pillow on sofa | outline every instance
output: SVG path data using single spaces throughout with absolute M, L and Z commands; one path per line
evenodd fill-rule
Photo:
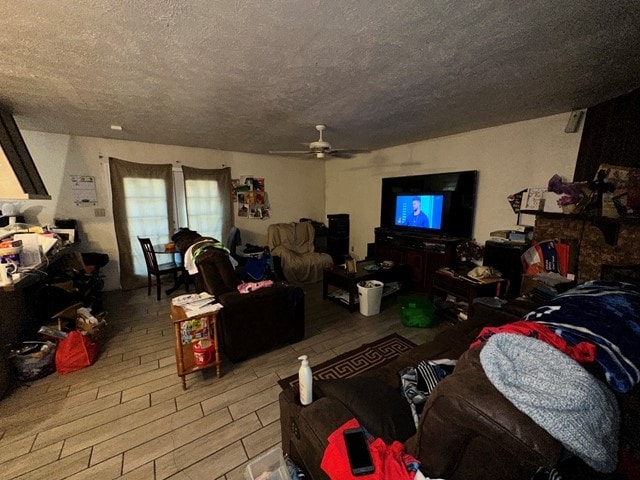
M 395 440 L 403 442 L 416 433 L 415 427 L 409 404 L 407 402 L 399 391 L 373 377 L 355 377 L 350 379 L 320 380 L 314 383 L 314 390 L 324 396 L 333 398 L 343 404 L 354 416 L 374 437 L 378 437 L 389 444 Z

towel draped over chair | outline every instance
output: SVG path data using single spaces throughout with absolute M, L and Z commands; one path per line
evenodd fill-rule
M 267 231 L 269 249 L 272 255 L 280 257 L 285 278 L 290 282 L 299 284 L 315 282 L 322 279 L 324 269 L 332 265 L 333 261 L 330 255 L 314 251 L 314 245 L 315 231 L 312 224 L 308 222 L 271 224 Z

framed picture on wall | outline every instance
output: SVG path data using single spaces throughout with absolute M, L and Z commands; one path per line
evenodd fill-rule
M 261 207 L 253 205 L 249 205 L 249 218 L 254 218 L 259 219 L 263 218 L 263 214 L 262 209 Z
M 547 189 L 541 188 L 529 188 L 523 194 L 521 202 L 521 210 L 530 211 L 539 211 L 543 209 L 544 205 L 544 195 Z

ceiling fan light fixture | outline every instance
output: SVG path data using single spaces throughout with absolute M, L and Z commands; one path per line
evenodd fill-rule
M 274 154 L 283 154 L 287 155 L 291 154 L 300 155 L 311 155 L 318 159 L 323 159 L 328 157 L 347 158 L 351 158 L 353 154 L 364 152 L 364 150 L 334 149 L 330 143 L 324 140 L 322 134 L 326 127 L 324 124 L 316 125 L 316 129 L 319 133 L 319 140 L 309 143 L 305 143 L 302 145 L 308 145 L 308 151 L 294 151 L 274 150 L 270 150 L 269 153 Z

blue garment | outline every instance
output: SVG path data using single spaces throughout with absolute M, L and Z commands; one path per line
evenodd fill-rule
M 596 360 L 604 370 L 607 382 L 615 391 L 623 393 L 632 389 L 640 380 L 640 287 L 629 283 L 595 280 L 587 282 L 553 298 L 543 306 L 526 315 L 525 320 L 538 322 L 545 325 L 572 345 L 585 341 L 597 345 Z
M 421 211 L 420 211 L 418 215 L 415 215 L 412 213 L 407 216 L 407 220 L 406 225 L 411 226 L 427 228 L 430 226 L 428 216 Z

